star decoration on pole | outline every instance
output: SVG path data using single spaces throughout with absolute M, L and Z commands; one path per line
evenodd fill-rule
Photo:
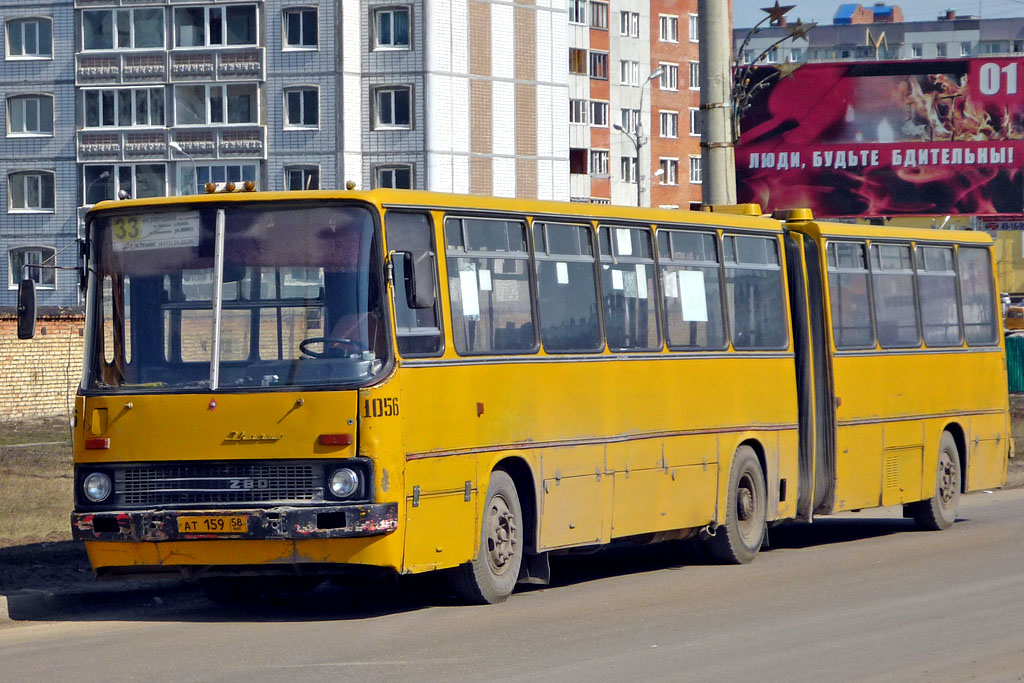
M 769 14 L 769 17 L 772 23 L 777 23 L 783 18 L 786 13 L 795 8 L 795 5 L 790 5 L 784 6 L 780 5 L 779 0 L 776 0 L 774 7 L 768 8 L 760 8 L 765 12 Z
M 800 39 L 807 39 L 810 30 L 817 26 L 817 22 L 807 23 L 803 23 L 798 19 L 796 23 L 785 28 L 787 30 L 793 40 Z

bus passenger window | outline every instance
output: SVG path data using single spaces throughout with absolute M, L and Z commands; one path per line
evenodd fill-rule
M 788 324 L 777 239 L 771 238 L 730 235 L 724 238 L 727 304 L 734 348 L 746 350 L 759 349 L 767 350 L 785 348 L 788 342 Z
M 872 286 L 874 298 L 874 309 L 879 343 L 884 348 L 895 348 L 916 347 L 920 344 L 914 286 L 914 276 L 909 245 L 897 244 L 872 244 L 871 252 Z
M 665 330 L 670 349 L 725 349 L 725 324 L 722 308 L 721 268 L 718 256 L 718 244 L 713 234 L 662 229 L 658 231 L 658 259 L 661 266 L 661 290 L 665 300 Z
M 853 348 L 871 348 L 876 345 L 872 323 L 869 287 L 869 275 L 864 244 L 857 242 L 829 242 L 827 246 L 827 263 L 833 335 L 836 347 L 840 349 Z
M 985 248 L 960 246 L 957 251 L 962 311 L 966 341 L 970 345 L 994 344 L 998 341 L 996 322 L 995 296 L 992 286 L 993 276 L 989 251 Z
M 406 289 L 406 277 L 404 259 L 392 259 L 394 278 L 393 299 L 396 322 L 396 334 L 399 353 L 404 357 L 440 355 L 443 343 L 439 322 L 438 302 L 437 298 L 432 308 L 414 309 L 409 307 Z M 423 278 L 422 269 L 430 274 L 431 285 L 436 293 L 436 271 L 431 224 L 427 214 L 389 211 L 385 217 L 388 251 L 411 252 L 417 277 Z
M 588 226 L 556 223 L 534 223 L 534 233 L 539 299 L 539 309 L 542 341 L 546 352 L 595 351 L 601 349 L 602 343 L 597 311 L 597 296 L 594 271 L 594 251 L 591 231 Z
M 536 340 L 532 315 L 529 262 L 524 223 L 518 221 L 463 218 L 447 218 L 445 226 L 453 338 L 457 352 L 462 355 L 493 353 L 529 353 L 536 351 Z
M 601 226 L 601 282 L 606 334 L 609 348 L 614 351 L 661 349 L 661 342 L 658 323 L 655 272 L 650 231 L 644 229 Z
M 930 347 L 945 347 L 961 345 L 960 321 L 953 251 L 952 247 L 934 247 L 918 246 L 916 250 L 917 279 L 923 336 L 925 344 Z

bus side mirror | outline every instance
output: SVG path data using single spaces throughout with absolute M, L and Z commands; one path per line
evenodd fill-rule
M 17 321 L 17 331 L 19 339 L 31 339 L 35 336 L 36 314 L 36 282 L 30 278 L 26 278 L 19 281 L 18 294 Z
M 433 273 L 430 254 L 426 252 L 422 253 L 424 258 L 420 261 L 419 267 L 416 267 L 412 252 L 395 252 L 395 256 L 402 259 L 407 305 L 412 309 L 422 309 L 433 308 L 435 303 Z

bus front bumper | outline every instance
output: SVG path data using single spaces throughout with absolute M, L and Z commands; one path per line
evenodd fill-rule
M 100 541 L 157 542 L 161 541 L 243 539 L 258 540 L 281 539 L 326 539 L 373 536 L 391 533 L 398 528 L 398 506 L 396 502 L 387 503 L 340 505 L 316 507 L 279 507 L 266 509 L 220 510 L 145 510 L 90 512 L 74 512 L 71 517 L 73 539 L 85 541 Z

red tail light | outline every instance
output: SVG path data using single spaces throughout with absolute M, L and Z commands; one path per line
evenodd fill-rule
M 343 434 L 320 434 L 318 440 L 321 445 L 336 446 L 348 446 L 352 444 L 352 435 L 347 433 Z
M 110 438 L 90 438 L 85 440 L 85 444 L 84 445 L 85 449 L 94 450 L 105 450 L 110 448 Z

